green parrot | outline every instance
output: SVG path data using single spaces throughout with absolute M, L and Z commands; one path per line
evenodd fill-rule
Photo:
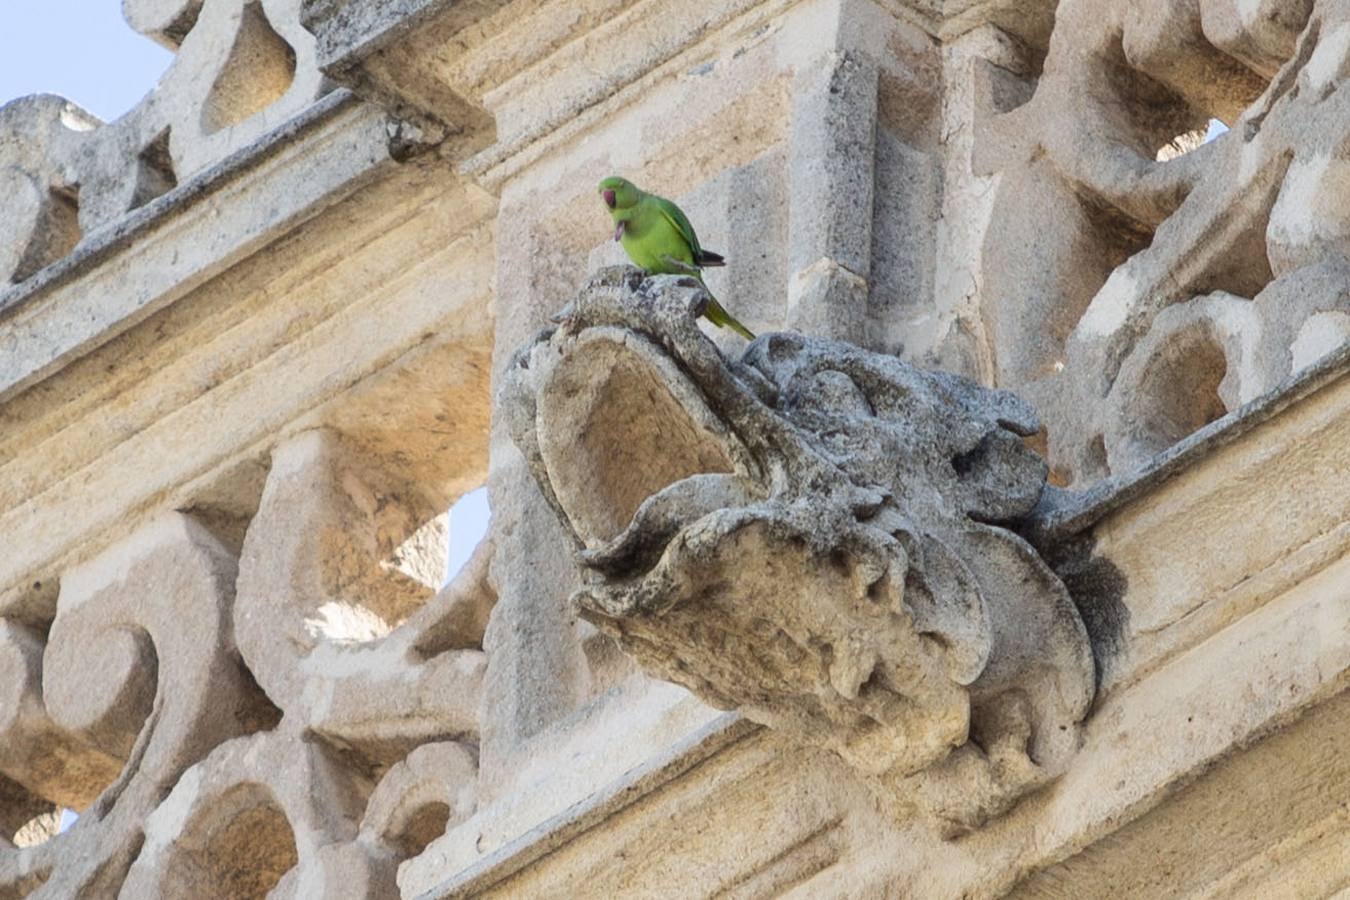
M 621 177 L 611 176 L 601 181 L 598 190 L 615 223 L 614 239 L 619 241 L 632 261 L 650 274 L 685 274 L 694 276 L 702 283 L 701 268 L 726 265 L 722 256 L 701 247 L 691 224 L 680 208 L 670 200 L 645 192 Z M 753 340 L 755 335 L 733 317 L 710 294 L 705 316 L 718 327 L 729 327 L 746 339 Z

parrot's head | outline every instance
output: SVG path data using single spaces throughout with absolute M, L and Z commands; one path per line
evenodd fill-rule
M 598 188 L 598 192 L 611 212 L 616 212 L 632 208 L 639 202 L 640 192 L 632 183 L 625 179 L 617 176 L 610 176 L 601 181 Z

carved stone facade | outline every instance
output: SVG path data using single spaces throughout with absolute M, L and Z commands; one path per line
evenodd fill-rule
M 1350 412 L 1350 2 L 1331 0 L 125 0 L 127 22 L 177 53 L 161 84 L 126 116 L 105 125 L 58 97 L 21 98 L 0 112 L 0 897 L 1271 897 L 1330 897 L 1350 886 Z M 697 322 L 708 292 L 690 280 L 626 269 L 593 186 L 612 171 L 677 200 L 728 265 L 707 286 L 762 337 L 750 344 Z M 447 507 L 486 482 L 492 528 L 456 578 L 443 585 Z

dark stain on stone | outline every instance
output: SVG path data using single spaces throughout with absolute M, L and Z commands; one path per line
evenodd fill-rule
M 1047 550 L 1044 554 L 1047 562 L 1065 584 L 1084 622 L 1092 646 L 1098 685 L 1102 684 L 1124 650 L 1128 640 L 1130 612 L 1124 600 L 1128 587 L 1128 579 L 1110 559 L 1095 554 L 1096 538 L 1089 532 L 1074 536 Z

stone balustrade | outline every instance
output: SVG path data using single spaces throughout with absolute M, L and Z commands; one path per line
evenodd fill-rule
M 313 36 L 299 25 L 300 0 L 130 0 L 123 6 L 130 25 L 174 51 L 175 60 L 158 85 L 136 107 L 112 123 L 103 123 L 70 102 L 46 94 L 8 103 L 0 117 L 0 172 L 5 182 L 0 216 L 6 223 L 0 238 L 0 286 L 24 282 L 44 267 L 59 262 L 93 235 L 115 227 L 127 214 L 163 196 L 288 121 L 332 89 L 315 64 Z M 13 290 L 0 294 L 0 305 L 16 302 Z

